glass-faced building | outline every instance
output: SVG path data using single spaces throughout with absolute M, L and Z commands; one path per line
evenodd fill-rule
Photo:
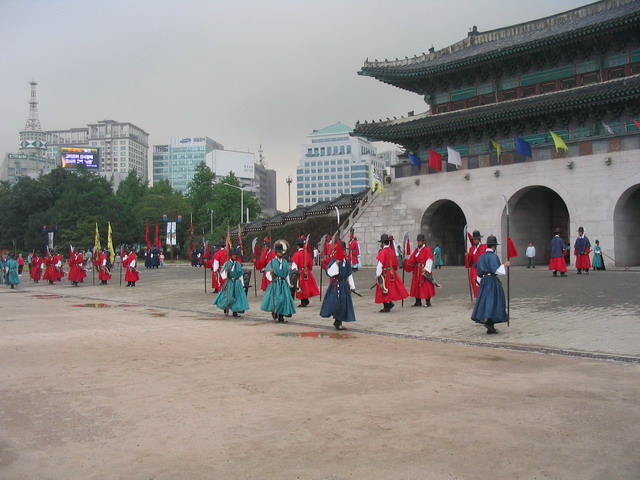
M 371 185 L 371 168 L 384 170 L 384 161 L 376 156 L 376 149 L 367 139 L 350 136 L 354 129 L 340 122 L 319 130 L 315 130 L 306 137 L 306 141 L 301 148 L 301 156 L 297 170 L 297 206 L 307 206 L 320 201 L 328 201 L 336 198 L 343 194 L 357 193 Z

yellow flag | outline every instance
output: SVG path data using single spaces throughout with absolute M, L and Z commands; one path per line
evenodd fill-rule
M 378 191 L 381 194 L 383 194 L 384 188 L 383 180 L 381 172 L 372 165 L 370 166 L 371 178 L 371 188 L 372 192 Z
M 500 144 L 494 141 L 495 140 L 490 140 L 491 143 L 494 148 L 496 149 L 498 161 L 500 158 L 501 152 L 501 148 Z
M 96 253 L 100 251 L 101 250 L 101 246 L 99 232 L 98 225 L 96 221 L 95 228 L 95 237 L 94 246 L 95 250 L 94 253 Z
M 113 264 L 115 259 L 115 254 L 112 241 L 112 231 L 111 226 L 109 221 L 108 223 L 108 233 L 107 246 L 109 250 L 110 254 L 110 260 L 111 264 Z
M 552 131 L 549 131 L 553 139 L 556 150 L 557 152 L 559 148 L 560 149 L 563 149 L 568 152 L 568 148 L 567 146 L 562 138 Z

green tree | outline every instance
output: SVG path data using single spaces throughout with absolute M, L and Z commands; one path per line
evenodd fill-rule
M 243 191 L 228 185 L 240 187 L 240 183 L 232 171 L 230 174 L 217 180 L 213 187 L 213 201 L 212 205 L 214 221 L 214 239 L 223 238 L 226 234 L 227 223 L 231 226 L 237 226 L 240 221 L 240 207 L 241 201 L 240 194 L 244 195 L 242 200 L 244 211 L 242 216 L 246 216 L 246 210 L 249 209 L 250 215 L 255 217 L 261 213 L 261 208 L 253 192 Z
M 215 174 L 203 161 L 196 167 L 193 179 L 187 186 L 187 197 L 190 203 L 193 214 L 193 220 L 194 226 L 198 231 L 208 225 L 210 217 L 210 210 L 214 205 L 214 184 Z

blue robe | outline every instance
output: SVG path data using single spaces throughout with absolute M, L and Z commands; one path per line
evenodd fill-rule
M 18 272 L 18 262 L 14 259 L 8 259 L 6 262 L 6 267 L 8 270 L 7 276 L 7 280 L 8 284 L 17 285 L 20 283 L 20 280 Z
M 600 246 L 596 245 L 594 248 L 594 254 L 592 262 L 592 267 L 596 270 L 605 270 L 605 267 L 603 259 L 602 250 Z
M 479 323 L 485 323 L 489 320 L 493 323 L 499 323 L 508 321 L 505 296 L 501 283 L 495 272 L 500 268 L 501 263 L 498 257 L 492 250 L 488 249 L 485 253 L 481 255 L 476 265 L 477 273 L 478 277 L 481 277 L 480 287 L 476 303 L 472 314 L 471 319 Z
M 443 266 L 444 264 L 442 257 L 442 251 L 440 247 L 436 247 L 433 251 L 433 255 L 435 260 L 434 265 L 436 267 Z
M 233 260 L 228 260 L 222 267 L 221 271 L 227 271 L 227 280 L 224 286 L 213 301 L 214 305 L 223 310 L 227 308 L 232 312 L 242 313 L 250 308 L 248 302 L 244 287 L 240 279 L 243 277 L 244 270 L 242 264 Z
M 339 272 L 337 276 L 331 277 L 331 279 L 321 306 L 320 312 L 320 316 L 326 318 L 333 316 L 336 321 L 347 322 L 351 322 L 356 321 L 355 313 L 352 301 L 350 285 L 348 279 L 352 274 L 352 267 L 348 259 L 338 263 Z M 327 270 L 337 261 L 333 258 L 327 266 Z
M 296 312 L 295 306 L 289 285 L 287 281 L 290 271 L 289 263 L 285 259 L 280 260 L 276 257 L 271 260 L 266 266 L 265 271 L 272 271 L 272 280 L 269 284 L 264 294 L 261 304 L 261 310 L 284 316 L 290 316 Z

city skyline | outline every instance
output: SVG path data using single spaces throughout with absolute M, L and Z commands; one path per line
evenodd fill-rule
M 0 96 L 3 109 L 0 132 L 0 154 L 16 150 L 28 116 L 29 80 L 38 81 L 39 116 L 43 130 L 66 129 L 105 119 L 134 123 L 150 133 L 150 145 L 166 143 L 170 138 L 197 133 L 211 137 L 231 150 L 257 152 L 261 144 L 268 166 L 278 172 L 278 209 L 288 210 L 287 175 L 295 180 L 301 145 L 309 133 L 340 121 L 354 128 L 356 122 L 425 111 L 426 105 L 421 97 L 356 74 L 366 60 L 418 56 L 433 46 L 437 50 L 463 39 L 474 24 L 482 31 L 556 14 L 589 3 L 582 1 L 551 2 L 546 0 L 513 8 L 513 3 L 502 0 L 476 2 L 457 0 L 437 5 L 411 0 L 393 2 L 368 1 L 308 3 L 279 0 L 272 2 L 187 1 L 178 5 L 167 1 L 114 2 L 97 5 L 65 0 L 53 3 L 29 0 L 21 2 L 0 1 L 0 39 L 6 47 L 0 51 L 0 61 L 6 72 L 0 79 Z M 376 144 L 378 151 L 390 149 L 392 145 Z

